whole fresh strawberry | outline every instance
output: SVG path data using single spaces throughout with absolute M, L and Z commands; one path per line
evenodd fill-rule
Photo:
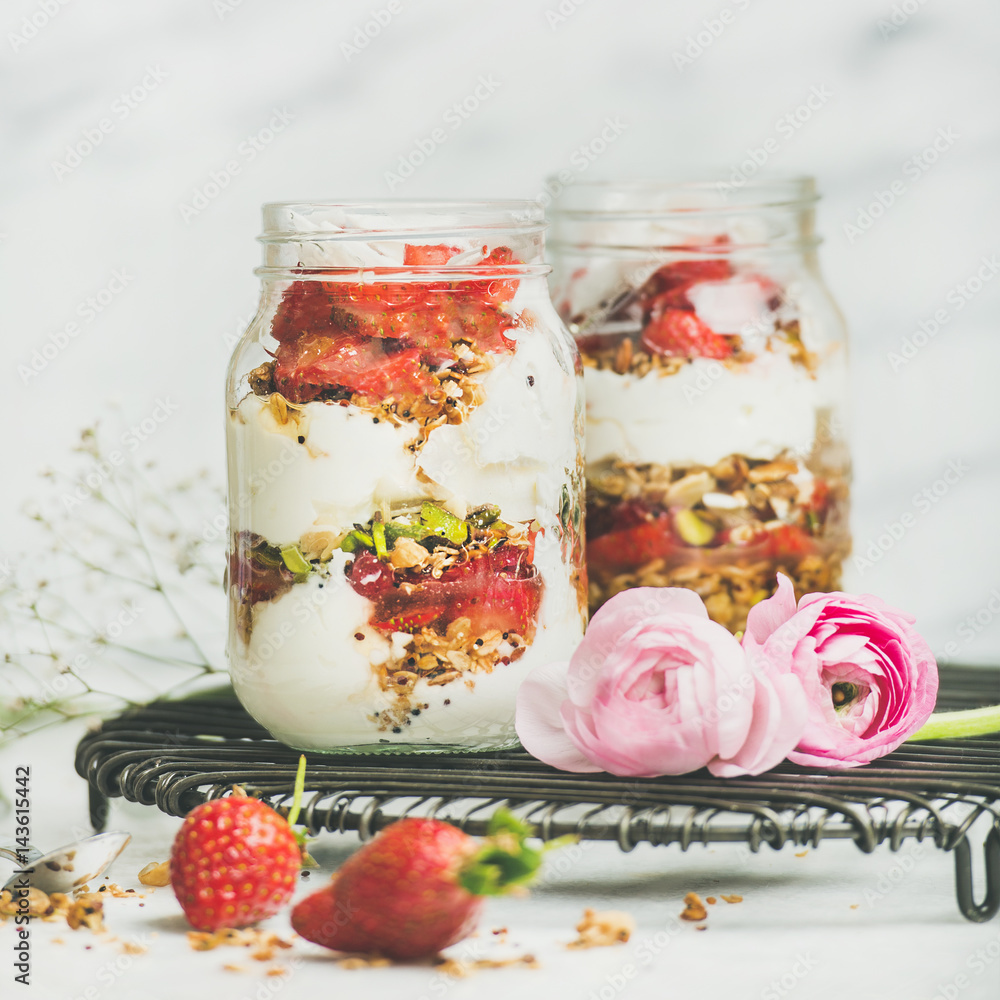
M 487 838 L 481 842 L 447 823 L 431 819 L 407 818 L 392 824 L 345 863 L 330 884 L 298 903 L 292 911 L 292 926 L 304 939 L 341 951 L 373 952 L 402 961 L 432 956 L 469 935 L 475 929 L 485 896 L 502 894 L 531 880 L 540 863 L 543 851 L 527 847 L 523 841 L 530 830 L 509 813 L 501 811 L 494 815 Z
M 302 757 L 296 788 L 296 802 L 288 821 L 263 801 L 248 797 L 237 787 L 229 797 L 204 802 L 189 812 L 175 838 L 170 859 L 170 878 L 176 896 L 190 924 L 197 930 L 208 931 L 246 926 L 276 914 L 291 898 L 303 858 L 300 839 L 292 829 L 304 779 L 304 761 Z

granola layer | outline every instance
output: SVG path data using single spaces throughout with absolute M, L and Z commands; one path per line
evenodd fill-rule
M 733 454 L 712 465 L 670 466 L 613 461 L 588 469 L 587 546 L 590 606 L 592 612 L 617 592 L 636 586 L 684 586 L 702 595 L 712 618 L 733 631 L 744 629 L 749 608 L 774 593 L 778 571 L 790 576 L 798 594 L 839 588 L 842 563 L 850 549 L 847 519 L 848 487 L 846 476 L 833 468 L 816 475 L 794 455 L 787 452 L 768 462 Z

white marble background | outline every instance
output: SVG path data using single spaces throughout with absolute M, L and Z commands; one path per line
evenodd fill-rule
M 854 364 L 855 550 L 862 555 L 895 522 L 910 525 L 849 582 L 914 612 L 935 649 L 967 662 L 995 662 L 1000 652 L 1000 589 L 998 319 L 1000 280 L 986 282 L 965 301 L 956 290 L 1000 251 L 1000 123 L 996 111 L 1000 10 L 993 0 L 847 0 L 825 4 L 786 0 L 702 0 L 659 4 L 602 0 L 387 1 L 253 0 L 5 0 L 0 18 L 3 109 L 0 154 L 0 311 L 3 346 L 0 386 L 6 406 L 0 553 L 16 554 L 25 536 L 16 510 L 36 490 L 35 469 L 62 462 L 79 428 L 117 400 L 130 423 L 172 410 L 136 452 L 182 470 L 209 463 L 223 473 L 222 382 L 228 350 L 255 304 L 259 204 L 274 199 L 379 197 L 390 194 L 384 175 L 485 77 L 495 82 L 488 98 L 393 194 L 401 196 L 535 196 L 546 173 L 572 165 L 574 152 L 600 134 L 609 116 L 625 126 L 592 171 L 657 174 L 732 167 L 771 136 L 781 142 L 768 167 L 816 174 L 825 197 L 819 212 L 824 272 L 850 323 Z M 864 234 L 849 240 L 843 227 L 895 180 L 904 184 L 894 203 Z M 948 321 L 896 372 L 888 358 L 940 310 Z M 815 89 L 831 95 L 802 127 L 786 137 L 776 125 Z M 60 340 L 67 344 L 26 379 L 18 368 Z M 363 49 L 353 41 L 378 9 L 388 12 Z M 199 190 L 212 194 L 221 171 L 229 180 L 197 213 L 185 211 Z M 104 121 L 103 136 L 89 152 L 85 141 Z M 108 287 L 100 313 L 85 303 Z M 928 168 L 914 179 L 914 155 Z M 940 136 L 939 153 L 923 155 Z

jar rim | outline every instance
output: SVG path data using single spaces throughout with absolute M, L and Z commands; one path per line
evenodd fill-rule
M 597 178 L 563 183 L 555 175 L 546 182 L 557 190 L 551 201 L 551 216 L 576 219 L 599 217 L 603 219 L 627 219 L 759 212 L 774 209 L 808 209 L 819 200 L 813 175 L 768 173 L 737 181 L 719 176 L 701 179 L 654 177 Z M 667 199 L 676 198 L 676 204 L 656 204 L 656 199 Z
M 261 243 L 343 242 L 381 240 L 440 240 L 450 238 L 473 238 L 479 233 L 488 233 L 492 241 L 502 234 L 509 233 L 523 236 L 544 232 L 548 225 L 543 206 L 539 201 L 527 199 L 388 199 L 292 201 L 269 202 L 262 206 L 264 230 L 258 238 Z

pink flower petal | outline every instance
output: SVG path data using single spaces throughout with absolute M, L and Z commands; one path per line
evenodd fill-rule
M 788 621 L 796 612 L 794 588 L 788 577 L 779 573 L 777 577 L 778 584 L 774 595 L 756 604 L 748 613 L 746 635 L 758 644 L 763 644 L 769 636 Z
M 517 695 L 515 728 L 522 745 L 531 755 L 553 767 L 572 772 L 592 772 L 602 770 L 586 758 L 568 736 L 560 715 L 560 708 L 566 700 L 566 676 L 568 664 L 556 662 L 538 667 L 522 682 Z

